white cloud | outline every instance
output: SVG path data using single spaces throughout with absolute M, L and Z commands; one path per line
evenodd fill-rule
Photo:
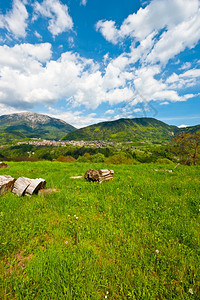
M 141 61 L 144 62 L 153 64 L 159 62 L 165 64 L 176 55 L 185 50 L 186 47 L 191 48 L 196 45 L 200 38 L 200 21 L 199 0 L 193 0 L 187 1 L 183 0 L 153 0 L 144 8 L 140 8 L 137 13 L 133 13 L 126 18 L 118 29 L 114 20 L 99 20 L 96 25 L 96 30 L 101 32 L 106 40 L 114 44 L 120 43 L 122 41 L 126 38 L 132 39 L 132 41 L 139 41 L 140 45 L 144 44 L 145 49 L 143 57 Z M 138 49 L 132 46 L 132 51 L 137 53 Z M 145 46 L 144 41 L 150 44 Z
M 185 128 L 189 126 L 190 125 L 183 125 L 185 124 L 178 126 L 178 128 Z
M 113 43 L 113 44 L 117 44 L 119 37 L 118 30 L 116 29 L 115 22 L 113 21 L 106 21 L 101 20 L 96 23 L 96 28 L 97 32 L 99 30 L 103 36 L 104 36 L 106 40 Z
M 104 113 L 107 114 L 114 114 L 115 111 L 113 110 L 108 110 Z
M 188 1 L 182 0 L 152 0 L 149 5 L 144 8 L 140 8 L 137 13 L 133 13 L 126 18 L 118 30 L 114 21 L 106 21 L 100 20 L 97 24 L 97 30 L 101 30 L 100 31 L 106 39 L 114 43 L 128 36 L 129 37 L 135 38 L 140 41 L 146 38 L 150 34 L 154 31 L 158 31 L 165 28 L 170 29 L 187 19 L 196 14 L 199 4 L 198 0 L 192 0 Z M 112 34 L 109 34 L 111 30 Z
M 53 112 L 50 108 L 48 115 L 55 118 L 61 119 L 72 125 L 77 128 L 81 128 L 89 125 L 94 124 L 108 120 L 110 118 L 99 118 L 95 116 L 97 114 L 85 114 L 81 111 L 68 111 L 64 112 L 59 110 L 53 110 Z
M 75 46 L 74 38 L 70 36 L 68 39 L 68 43 L 70 48 L 74 48 Z
M 192 62 L 185 62 L 187 63 L 183 63 L 181 67 L 180 66 L 179 70 L 183 70 L 190 69 L 192 64 L 190 63 Z
M 185 72 L 178 75 L 179 74 L 174 73 L 169 77 L 167 78 L 166 83 L 171 87 L 169 88 L 178 89 L 195 86 L 199 82 L 198 78 L 200 78 L 200 69 L 190 69 Z
M 27 2 L 26 1 L 14 0 L 12 10 L 8 12 L 4 15 L 2 14 L 0 14 L 0 28 L 5 28 L 8 32 L 13 34 L 15 38 L 23 38 L 26 36 L 26 32 L 28 19 L 28 13 L 26 9 L 25 5 Z
M 184 73 L 179 76 L 181 77 L 189 77 L 193 78 L 200 77 L 200 69 L 191 69 L 189 70 Z
M 165 102 L 161 102 L 160 105 L 168 105 L 170 103 L 166 101 Z
M 76 107 L 83 105 L 88 108 L 93 109 L 97 108 L 102 102 L 108 102 L 113 105 L 132 99 L 132 105 L 143 102 L 147 103 L 152 100 L 157 101 L 183 101 L 195 96 L 191 94 L 181 96 L 172 87 L 173 83 L 177 89 L 177 80 L 188 80 L 189 76 L 192 81 L 194 76 L 199 76 L 199 70 L 189 70 L 180 75 L 174 74 L 170 77 L 165 82 L 161 79 L 155 78 L 163 72 L 161 66 L 142 66 L 136 70 L 132 65 L 132 55 L 124 54 L 119 56 L 115 59 L 109 61 L 104 70 L 96 63 L 92 60 L 83 58 L 78 53 L 64 52 L 58 60 L 53 60 L 52 55 L 51 44 L 45 43 L 36 45 L 26 44 L 17 45 L 11 48 L 7 46 L 0 46 L 0 103 L 20 109 L 30 109 L 37 105 L 54 105 L 60 100 L 65 99 L 67 103 Z
M 179 101 L 184 101 L 190 98 L 194 97 L 194 95 L 192 94 L 186 94 L 182 96 L 180 96 L 176 90 L 176 89 L 171 88 L 173 87 L 168 83 L 174 79 L 168 80 L 167 79 L 165 83 L 161 80 L 155 79 L 155 76 L 161 73 L 161 68 L 158 66 L 149 66 L 147 67 L 143 67 L 137 70 L 136 73 L 136 77 L 134 81 L 136 91 L 137 91 L 142 95 L 143 99 L 143 101 L 148 102 L 151 100 L 158 101 L 170 101 L 174 102 Z M 135 103 L 135 104 L 139 101 L 136 96 Z
M 5 115 L 9 114 L 16 113 L 24 112 L 24 109 L 21 110 L 21 109 L 14 108 L 10 106 L 6 105 L 0 103 L 0 115 Z M 1 96 L 0 98 L 1 100 Z
M 147 61 L 151 63 L 155 63 L 160 61 L 161 63 L 165 64 L 172 58 L 176 55 L 185 50 L 185 47 L 192 48 L 196 45 L 200 38 L 200 9 L 196 14 L 186 21 L 184 21 L 176 26 L 170 29 L 162 34 L 160 39 L 155 46 L 147 58 Z
M 35 2 L 34 5 L 34 9 L 35 15 L 33 19 L 33 21 L 37 19 L 40 15 L 45 17 L 49 19 L 49 22 L 48 29 L 52 34 L 54 36 L 58 35 L 62 33 L 73 29 L 73 22 L 71 17 L 68 12 L 68 6 L 61 3 L 60 1 L 56 0 L 45 0 L 40 4 L 39 2 Z
M 80 5 L 86 6 L 87 2 L 87 0 L 81 0 Z
M 34 33 L 36 37 L 40 40 L 42 40 L 42 36 L 36 31 Z

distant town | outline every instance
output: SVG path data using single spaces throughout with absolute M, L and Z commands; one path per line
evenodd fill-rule
M 66 141 L 45 140 L 46 139 L 33 139 L 30 141 L 25 141 L 16 143 L 19 145 L 22 144 L 26 144 L 38 146 L 51 146 L 60 147 L 64 147 L 68 145 L 83 147 L 84 146 L 90 146 L 98 148 L 102 147 L 113 146 L 114 144 L 113 142 L 97 141 L 82 141 L 84 140 L 78 141 L 73 141 L 75 140 L 70 141 L 66 140 Z

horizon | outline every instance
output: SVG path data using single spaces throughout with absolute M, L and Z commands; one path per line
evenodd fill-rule
M 69 0 L 7 0 L 0 4 L 0 115 L 24 112 L 38 113 L 62 120 L 77 128 L 82 128 L 86 126 L 106 121 L 112 121 L 123 118 L 131 119 L 145 117 L 153 118 L 178 127 L 193 126 L 200 125 L 200 0 L 149 0 L 125 1 Z
M 75 131 L 76 129 L 80 129 L 89 126 L 97 124 L 95 125 L 97 125 L 104 122 L 112 122 L 125 119 L 133 119 L 131 120 L 138 119 L 152 119 L 160 121 L 166 124 L 171 126 L 175 126 L 179 128 L 183 128 L 190 127 L 199 126 L 200 124 L 192 125 L 184 125 L 177 126 L 173 124 L 169 124 L 166 122 L 161 120 L 154 117 L 122 117 L 118 119 L 117 119 L 102 121 L 101 121 L 97 123 L 92 123 L 88 125 L 81 127 L 75 127 Z M 0 117 L 5 116 L 7 116 L 15 114 L 27 114 L 39 114 L 53 118 L 58 119 L 58 120 L 66 122 L 68 124 L 73 126 L 73 125 L 58 117 L 56 117 L 56 118 L 43 113 L 32 112 L 24 111 L 25 112 L 16 113 L 1 115 L 0 116 Z

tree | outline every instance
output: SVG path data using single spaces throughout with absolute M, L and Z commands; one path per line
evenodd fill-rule
M 176 136 L 173 140 L 173 147 L 175 151 L 175 153 L 180 157 L 180 161 L 182 164 L 193 165 L 191 164 L 195 165 L 198 163 L 199 159 L 200 138 L 200 132 L 194 133 L 193 134 L 187 133 L 183 133 L 183 131 L 180 135 Z

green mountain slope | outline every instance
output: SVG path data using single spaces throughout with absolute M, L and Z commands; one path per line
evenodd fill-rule
M 178 127 L 165 124 L 165 123 L 153 118 L 136 118 L 134 119 L 121 119 L 114 121 L 103 122 L 85 127 L 71 132 L 62 138 L 64 140 L 93 140 L 116 141 L 137 141 L 156 142 L 160 143 L 169 141 L 178 131 Z
M 34 113 L 19 113 L 17 114 L 13 114 L 0 116 L 0 135 L 4 135 L 4 138 L 8 137 L 14 133 L 15 131 L 15 135 L 17 139 L 16 133 L 17 131 L 19 136 L 20 134 L 24 137 L 32 138 L 53 139 L 58 140 L 66 134 L 76 129 L 69 124 L 61 120 L 49 117 L 50 116 Z
M 195 125 L 197 126 L 191 126 L 184 128 L 179 129 L 182 131 L 180 132 L 183 132 L 193 134 L 193 133 L 200 132 L 200 125 Z

